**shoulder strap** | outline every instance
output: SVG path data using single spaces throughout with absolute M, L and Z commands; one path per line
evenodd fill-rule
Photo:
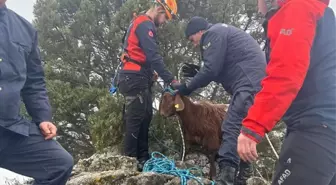
M 262 24 L 264 31 L 264 36 L 265 44 L 263 48 L 263 51 L 265 51 L 265 54 L 267 63 L 269 62 L 271 49 L 270 46 L 270 41 L 268 37 L 267 38 L 268 33 L 267 35 L 268 29 L 268 23 L 269 21 L 275 14 L 279 9 L 280 8 L 273 8 L 275 9 L 271 9 L 266 13 L 265 18 Z
M 279 9 L 280 8 L 273 8 L 269 10 L 266 14 L 263 22 L 262 25 L 263 26 L 265 35 L 267 36 L 267 32 L 268 22 L 274 15 Z
M 128 30 L 128 28 L 127 28 L 125 29 L 124 30 L 124 34 L 122 38 L 121 43 L 124 44 L 125 40 Z M 130 23 L 130 26 L 138 16 L 134 11 L 133 16 L 133 17 Z

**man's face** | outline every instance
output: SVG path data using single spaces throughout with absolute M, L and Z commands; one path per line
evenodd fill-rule
M 157 12 L 158 12 L 155 18 L 154 17 L 154 22 L 156 26 L 159 26 L 167 22 L 168 19 L 165 11 L 164 8 L 160 7 L 157 7 Z
M 196 47 L 200 45 L 200 42 L 203 32 L 201 31 L 193 35 L 191 35 L 188 39 L 189 41 L 193 43 L 194 47 Z
M 6 1 L 7 0 L 0 0 L 0 5 L 4 5 Z

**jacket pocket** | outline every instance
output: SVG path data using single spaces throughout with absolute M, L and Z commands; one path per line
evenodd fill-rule
M 11 41 L 10 43 L 8 57 L 9 60 L 8 61 L 12 69 L 15 73 L 20 75 L 24 73 L 26 73 L 27 67 L 26 61 L 29 59 L 29 55 L 31 51 L 31 47 L 30 47 L 25 44 L 21 42 Z
M 11 92 L 0 93 L 0 118 L 6 120 L 10 120 L 15 119 L 19 116 L 21 100 L 20 98 L 20 94 L 19 93 Z M 6 91 L 6 89 L 1 90 L 4 91 Z
M 31 52 L 31 46 L 29 46 L 26 44 L 22 42 L 18 41 L 11 41 L 11 42 L 19 53 L 24 55 L 25 58 L 29 58 L 28 57 Z

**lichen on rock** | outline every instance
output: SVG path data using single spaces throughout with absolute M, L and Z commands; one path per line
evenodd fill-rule
M 93 155 L 89 158 L 79 160 L 73 171 L 72 176 L 67 184 L 68 185 L 181 185 L 181 179 L 175 176 L 163 174 L 158 174 L 149 172 L 145 173 L 141 173 L 137 171 L 137 159 L 123 156 L 110 152 L 105 152 L 103 153 L 98 153 Z M 207 176 L 209 172 L 209 164 L 207 157 L 201 154 L 191 154 L 186 156 L 186 162 L 176 161 L 176 166 L 180 168 L 189 168 L 194 167 L 199 168 L 202 174 L 195 174 L 202 176 Z M 269 185 L 263 179 L 253 178 L 248 180 L 248 185 Z M 197 179 L 205 185 L 211 185 L 211 181 L 205 178 L 201 178 Z M 198 181 L 192 179 L 187 182 L 187 185 L 199 185 Z

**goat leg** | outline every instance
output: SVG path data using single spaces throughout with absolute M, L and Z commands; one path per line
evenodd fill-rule
M 214 152 L 214 151 L 210 152 L 209 151 L 208 158 L 209 156 L 210 168 L 210 178 L 211 180 L 215 180 L 216 178 L 216 171 L 215 160 L 217 151 Z

